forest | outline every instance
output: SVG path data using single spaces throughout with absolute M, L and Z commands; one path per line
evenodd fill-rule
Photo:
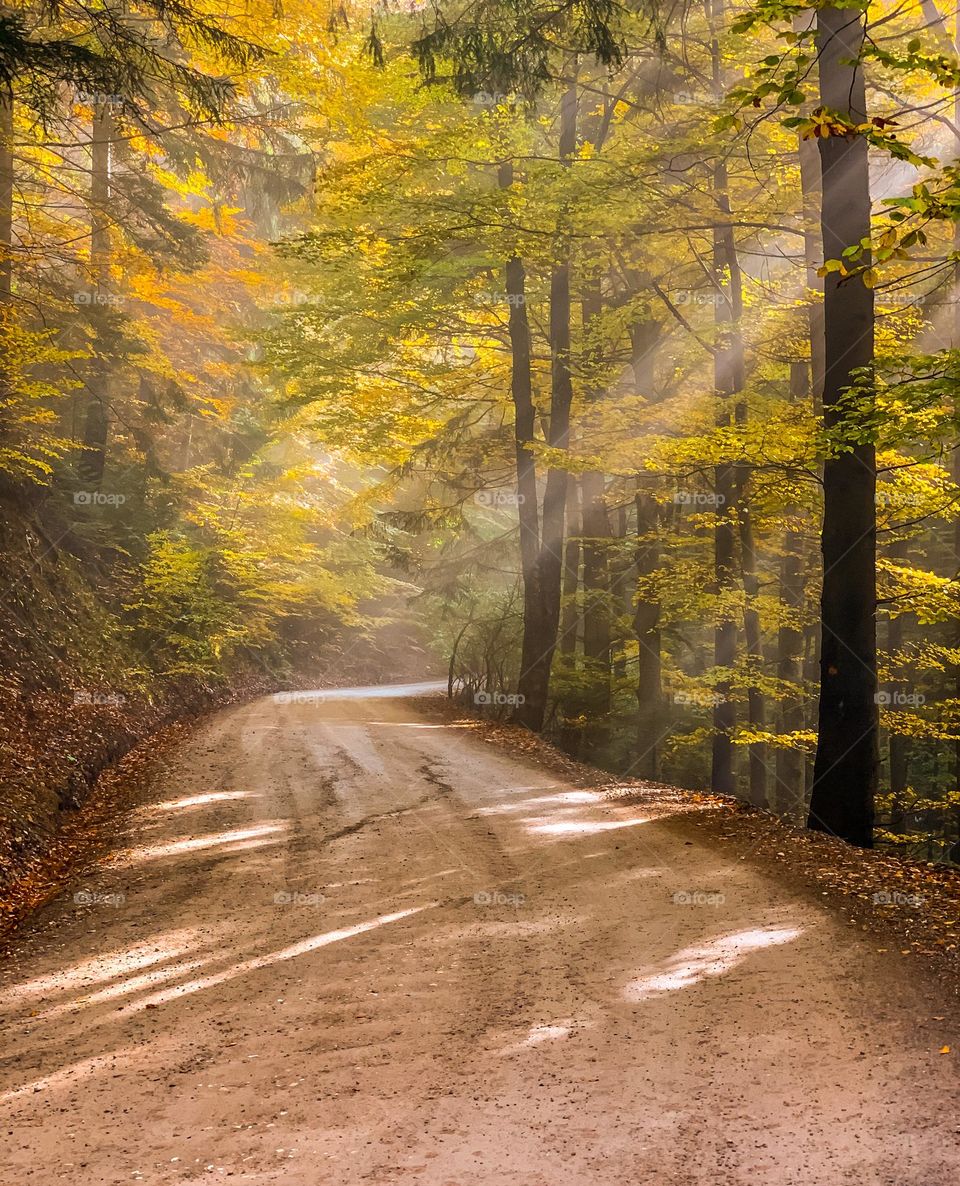
M 958 65 L 954 14 L 927 2 L 829 8 L 796 3 L 623 6 L 606 1 L 334 6 L 96 2 L 7 5 L 3 18 L 0 183 L 2 413 L 0 475 L 16 524 L 7 545 L 35 575 L 39 560 L 79 569 L 112 669 L 82 673 L 90 651 L 50 658 L 59 623 L 38 622 L 20 567 L 5 600 L 5 648 L 31 638 L 32 661 L 11 657 L 7 697 L 80 692 L 80 700 L 169 697 L 186 682 L 211 688 L 245 670 L 274 680 L 329 666 L 345 638 L 368 641 L 392 621 L 423 664 L 448 670 L 457 696 L 554 738 L 566 752 L 621 773 L 729 794 L 852 841 L 943 860 L 960 834 L 960 691 L 957 373 Z
M 2 1186 L 181 1186 L 228 1176 L 266 1186 L 946 1186 L 957 1181 L 960 803 L 960 8 L 920 0 L 4 0 L 0 17 L 0 1098 Z

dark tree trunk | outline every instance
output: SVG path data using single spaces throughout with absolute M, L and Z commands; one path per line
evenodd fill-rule
M 568 484 L 567 503 L 567 536 L 564 548 L 563 589 L 560 633 L 558 648 L 562 662 L 562 676 L 571 684 L 576 678 L 578 633 L 582 619 L 578 604 L 580 577 L 581 535 L 578 484 L 572 481 Z M 578 725 L 572 722 L 578 711 L 574 698 L 565 694 L 559 706 L 560 730 L 560 747 L 573 756 L 579 756 L 582 733 Z
M 518 697 L 519 701 L 513 719 L 538 731 L 542 726 L 546 705 L 546 689 L 539 684 L 536 661 L 544 646 L 539 566 L 540 532 L 536 464 L 532 447 L 535 437 L 536 413 L 533 397 L 531 362 L 532 347 L 525 288 L 525 272 L 522 260 L 516 255 L 507 261 L 505 272 L 505 288 L 508 301 L 508 327 L 511 355 L 511 394 L 514 407 L 514 426 L 521 574 L 523 593 L 523 622 Z M 502 188 L 509 188 L 513 179 L 512 163 L 506 161 L 499 170 L 499 182 Z
M 818 742 L 808 825 L 866 848 L 872 846 L 879 749 L 878 734 L 876 632 L 876 463 L 874 445 L 861 443 L 827 458 L 824 469 L 823 586 L 821 605 L 821 671 Z M 874 295 L 858 275 L 843 280 L 833 271 L 825 278 L 825 371 L 823 401 L 825 425 L 835 427 L 842 419 L 840 401 L 857 371 L 873 365 Z M 871 211 L 867 144 L 863 136 L 831 136 L 819 140 L 822 168 L 822 233 L 825 259 L 838 259 L 846 247 L 869 237 Z M 817 28 L 821 104 L 859 124 L 867 119 L 863 70 L 858 64 L 864 40 L 863 16 L 857 9 L 818 9 Z
M 617 510 L 615 536 L 616 548 L 610 564 L 610 582 L 611 610 L 614 616 L 612 639 L 613 654 L 612 669 L 614 679 L 623 680 L 627 673 L 627 632 L 624 625 L 633 611 L 633 598 L 630 592 L 630 580 L 632 561 L 627 552 L 626 545 L 628 531 L 627 508 L 621 505 Z
M 109 226 L 110 173 L 113 132 L 113 119 L 107 103 L 98 103 L 94 114 L 91 142 L 91 176 L 90 199 L 91 237 L 90 257 L 92 278 L 98 295 L 109 287 L 111 250 Z M 88 386 L 83 431 L 83 448 L 78 469 L 83 480 L 94 490 L 99 490 L 104 476 L 109 429 L 108 404 L 109 363 L 99 352 Z
M 804 640 L 801 618 L 804 602 L 804 556 L 803 537 L 790 522 L 785 533 L 780 570 L 780 599 L 783 615 L 778 631 L 777 652 L 777 676 L 785 686 L 780 699 L 780 731 L 786 734 L 800 732 L 804 727 L 804 702 L 800 691 L 803 681 L 802 667 Z M 780 746 L 776 758 L 776 787 L 774 807 L 781 814 L 797 820 L 803 818 L 805 805 L 804 756 L 801 750 Z M 791 366 L 790 395 L 795 401 L 809 397 L 809 368 L 805 362 L 792 362 Z M 797 514 L 796 507 L 789 507 L 787 513 L 791 518 Z
M 890 824 L 891 830 L 895 832 L 902 830 L 904 814 L 904 803 L 908 780 L 909 738 L 890 729 L 888 739 L 889 785 L 892 802 Z M 887 661 L 892 675 L 887 685 L 891 707 L 896 708 L 900 696 L 908 691 L 907 684 L 898 674 L 901 663 L 900 656 L 904 639 L 904 616 L 890 608 L 887 620 Z M 906 541 L 900 540 L 891 549 L 891 558 L 895 560 L 905 559 L 907 554 Z
M 634 767 L 640 777 L 658 781 L 661 777 L 661 746 L 665 721 L 665 707 L 663 702 L 660 615 L 660 605 L 653 578 L 660 565 L 659 536 L 660 519 L 656 500 L 650 492 L 638 488 L 635 500 L 636 516 L 636 592 L 634 604 L 634 631 L 638 646 L 638 661 L 636 691 L 638 705 L 637 726 L 637 754 Z M 630 331 L 633 376 L 636 393 L 649 399 L 657 399 L 656 360 L 661 328 L 657 321 L 643 321 L 633 324 Z
M 663 709 L 660 616 L 660 605 L 652 587 L 652 578 L 659 565 L 659 532 L 658 509 L 655 499 L 647 493 L 638 492 L 636 496 L 637 528 L 637 596 L 634 624 L 638 647 L 637 699 L 638 703 L 637 734 L 637 756 L 634 766 L 639 777 L 656 780 L 661 778 L 660 754 L 664 713 Z
M 509 301 L 509 332 L 512 362 L 511 388 L 515 417 L 515 443 L 521 564 L 523 587 L 523 625 L 517 707 L 514 713 L 514 720 L 536 731 L 542 727 L 546 706 L 547 687 L 538 662 L 548 641 L 543 617 L 539 567 L 540 531 L 535 457 L 531 447 L 535 436 L 535 409 L 532 398 L 531 337 L 525 301 L 525 275 L 522 261 L 515 256 L 506 265 L 506 291 Z
M 717 228 L 714 237 L 714 272 L 717 336 L 714 370 L 715 389 L 721 400 L 716 423 L 722 428 L 731 425 L 730 400 L 744 387 L 744 362 L 741 332 L 742 298 L 740 273 L 732 225 L 726 223 Z M 737 509 L 735 503 L 737 491 L 737 470 L 732 462 L 724 461 L 715 468 L 715 495 L 717 500 L 714 535 L 714 574 L 718 608 L 714 645 L 714 665 L 723 673 L 731 673 L 736 664 L 738 624 L 733 612 L 722 603 L 730 599 L 736 583 L 735 561 Z M 717 701 L 713 710 L 712 787 L 718 793 L 734 795 L 736 790 L 732 736 L 736 723 L 736 709 L 729 675 L 721 674 L 716 683 Z M 730 214 L 726 165 L 722 162 L 716 166 L 714 176 L 715 197 L 722 217 Z
M 583 612 L 584 706 L 587 722 L 585 741 L 589 750 L 601 749 L 606 740 L 609 722 L 610 696 L 611 607 L 610 596 L 610 542 L 612 537 L 605 499 L 606 482 L 602 472 L 588 471 L 580 479 L 582 509 L 581 513 L 583 561 Z M 600 394 L 590 373 L 600 363 L 600 352 L 592 339 L 602 308 L 600 285 L 594 280 L 588 287 L 582 302 L 582 319 L 585 342 L 583 360 L 592 401 L 599 399 Z
M 568 480 L 567 470 L 553 466 L 547 473 L 542 509 L 540 545 L 536 564 L 537 578 L 533 583 L 538 609 L 525 622 L 518 690 L 523 699 L 514 713 L 514 720 L 537 732 L 542 728 L 546 710 L 551 667 L 557 639 L 560 611 L 565 509 Z M 561 230 L 558 261 L 552 270 L 550 300 L 551 400 L 547 443 L 554 449 L 566 452 L 569 442 L 570 414 L 573 391 L 570 363 L 570 267 L 567 247 Z M 561 102 L 560 160 L 568 161 L 576 148 L 577 94 L 575 81 L 566 91 Z M 522 309 L 526 336 L 526 391 L 530 396 L 530 349 L 529 326 L 522 296 L 512 298 L 510 320 L 512 325 L 517 308 Z M 530 401 L 530 435 L 525 439 L 532 440 L 532 399 Z
M 14 105 L 13 92 L 8 82 L 0 85 L 0 303 L 5 304 L 9 303 L 12 293 L 13 259 L 13 198 L 14 192 L 13 125 Z
M 742 577 L 745 596 L 744 621 L 744 632 L 750 679 L 748 686 L 748 720 L 752 729 L 761 733 L 766 727 L 765 700 L 759 683 L 763 673 L 764 657 L 761 622 L 758 607 L 759 583 L 755 543 L 749 497 L 749 478 L 745 467 L 740 467 L 740 476 L 737 482 L 737 501 Z M 757 807 L 767 808 L 766 746 L 762 743 L 751 743 L 748 748 L 750 801 Z

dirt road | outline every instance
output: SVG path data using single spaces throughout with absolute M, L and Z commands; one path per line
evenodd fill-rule
M 854 1186 L 938 1186 L 960 1180 L 960 1106 L 955 1057 L 938 1052 L 950 1006 L 904 977 L 897 953 L 881 954 L 815 904 L 696 840 L 668 818 L 671 808 L 618 806 L 417 711 L 398 698 L 354 692 L 268 699 L 227 711 L 204 723 L 118 837 L 113 856 L 38 918 L 3 971 L 0 1184 L 16 1186 L 233 1181 L 296 1186 Z

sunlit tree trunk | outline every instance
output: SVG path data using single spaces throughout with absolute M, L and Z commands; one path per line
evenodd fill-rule
M 824 466 L 823 587 L 821 606 L 821 665 L 819 731 L 809 825 L 861 846 L 871 847 L 879 760 L 876 637 L 876 465 L 874 445 L 856 442 L 850 449 L 828 457 Z M 841 280 L 836 271 L 826 275 L 824 305 L 825 337 L 824 422 L 829 429 L 842 421 L 840 400 L 858 372 L 873 366 L 874 295 L 859 275 Z M 845 248 L 869 237 L 871 212 L 867 142 L 861 135 L 821 137 L 823 246 L 825 259 L 838 259 Z M 859 60 L 864 40 L 864 16 L 859 10 L 828 7 L 817 11 L 817 31 L 821 105 L 858 124 L 866 121 L 865 83 Z
M 568 474 L 565 468 L 551 467 L 547 473 L 542 507 L 540 545 L 536 566 L 538 578 L 530 584 L 539 602 L 528 629 L 526 617 L 518 689 L 523 698 L 513 717 L 517 722 L 536 731 L 542 728 L 546 709 L 550 673 L 559 627 L 565 510 Z M 551 400 L 547 443 L 555 450 L 566 451 L 569 443 L 570 415 L 573 391 L 570 354 L 570 329 L 571 307 L 569 249 L 561 232 L 558 257 L 551 274 L 550 302 Z M 577 93 L 575 81 L 565 90 L 561 103 L 559 156 L 562 161 L 569 161 L 576 147 Z M 524 314 L 527 336 L 527 356 L 526 381 L 529 388 L 529 325 Z
M 713 270 L 716 334 L 716 347 L 714 355 L 714 387 L 719 400 L 717 426 L 723 429 L 732 423 L 731 401 L 744 387 L 744 364 L 741 332 L 742 298 L 740 273 L 730 212 L 728 176 L 725 158 L 720 158 L 713 169 L 713 194 L 718 214 L 713 246 Z M 714 635 L 714 666 L 722 672 L 732 672 L 737 658 L 738 622 L 728 603 L 736 584 L 736 466 L 725 460 L 715 467 L 714 589 L 717 599 L 717 617 Z M 729 678 L 721 674 L 716 683 L 717 700 L 713 712 L 711 784 L 716 792 L 733 795 L 736 789 L 732 734 L 736 724 L 736 707 Z M 717 98 L 723 94 L 723 74 L 717 31 L 723 27 L 725 9 L 724 0 L 710 0 L 712 83 Z

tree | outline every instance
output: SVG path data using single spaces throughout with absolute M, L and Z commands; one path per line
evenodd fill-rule
M 825 358 L 823 401 L 825 427 L 842 446 L 830 450 L 824 462 L 823 583 L 819 731 L 809 825 L 864 847 L 871 846 L 879 760 L 876 634 L 876 455 L 874 443 L 858 439 L 858 419 L 869 406 L 874 349 L 874 297 L 862 271 L 847 277 L 832 269 L 826 275 L 824 296 Z M 817 12 L 817 35 L 821 106 L 843 121 L 833 134 L 821 136 L 822 192 L 821 222 L 825 260 L 839 260 L 848 249 L 870 242 L 871 204 L 867 141 L 850 128 L 867 122 L 863 66 L 864 18 L 860 9 L 825 7 Z M 866 252 L 860 262 L 870 265 Z

